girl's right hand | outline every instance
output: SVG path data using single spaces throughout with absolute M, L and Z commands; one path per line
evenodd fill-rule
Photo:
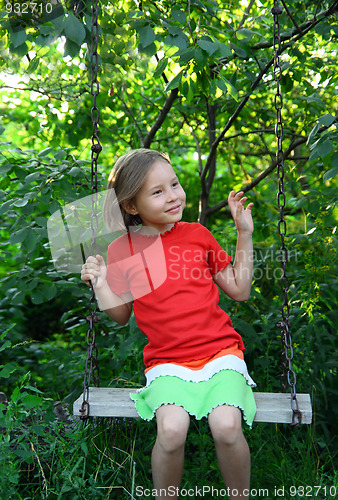
M 81 280 L 89 286 L 91 281 L 95 288 L 100 288 L 104 284 L 106 276 L 107 271 L 105 262 L 102 256 L 96 254 L 96 257 L 92 256 L 88 257 L 85 264 L 82 266 L 81 275 Z

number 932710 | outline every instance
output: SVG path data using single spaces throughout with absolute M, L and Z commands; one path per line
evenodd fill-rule
M 53 9 L 52 3 L 40 2 L 11 2 L 10 0 L 6 0 L 6 12 L 9 14 L 15 14 L 20 16 L 26 14 L 43 14 L 45 13 L 50 14 Z

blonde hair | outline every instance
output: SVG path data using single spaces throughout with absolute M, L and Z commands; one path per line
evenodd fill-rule
M 142 223 L 140 216 L 131 214 L 125 210 L 125 206 L 129 205 L 134 202 L 137 195 L 144 183 L 147 175 L 154 162 L 159 161 L 164 161 L 171 164 L 168 154 L 142 148 L 133 150 L 122 156 L 117 160 L 109 176 L 107 189 L 108 190 L 104 204 L 103 213 L 104 220 L 107 227 L 111 231 L 116 228 L 113 218 L 114 210 L 114 196 L 112 190 L 113 188 L 126 227 L 138 225 Z

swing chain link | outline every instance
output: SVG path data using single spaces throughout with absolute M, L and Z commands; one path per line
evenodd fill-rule
M 98 55 L 97 51 L 99 36 L 98 13 L 98 0 L 92 0 L 92 17 L 91 36 L 92 40 L 91 53 L 91 94 L 93 97 L 93 106 L 91 112 L 91 119 L 93 127 L 91 153 L 91 201 L 92 205 L 91 222 L 92 239 L 90 247 L 90 255 L 97 255 L 97 244 L 96 239 L 98 227 L 97 200 L 98 183 L 97 182 L 97 166 L 99 155 L 102 150 L 98 135 L 99 111 L 96 105 L 96 100 L 99 93 L 99 83 L 97 79 L 98 67 Z M 87 357 L 85 365 L 84 385 L 83 400 L 80 411 L 82 420 L 88 419 L 90 410 L 88 399 L 89 399 L 89 388 L 92 377 L 95 387 L 99 386 L 98 350 L 95 343 L 97 334 L 96 323 L 101 319 L 97 316 L 98 306 L 93 283 L 90 283 L 91 291 L 91 296 L 89 302 L 89 314 L 86 318 L 88 323 L 87 340 Z
M 283 131 L 282 115 L 283 99 L 280 88 L 280 83 L 282 75 L 282 69 L 279 57 L 282 52 L 282 43 L 281 39 L 279 17 L 282 13 L 283 9 L 279 4 L 279 0 L 274 0 L 274 6 L 271 11 L 274 17 L 273 30 L 274 66 L 273 71 L 273 75 L 276 85 L 276 91 L 274 99 L 274 104 L 276 111 L 276 115 L 275 134 L 277 142 L 277 151 L 276 155 L 278 184 L 278 191 L 277 200 L 280 213 L 280 219 L 278 222 L 278 232 L 281 238 L 280 257 L 282 268 L 282 272 L 280 283 L 283 298 L 281 311 L 282 315 L 282 319 L 276 326 L 282 330 L 281 336 L 283 348 L 282 355 L 282 371 L 281 380 L 282 392 L 286 392 L 287 384 L 290 388 L 291 394 L 291 407 L 293 414 L 291 426 L 297 426 L 301 423 L 302 417 L 298 404 L 296 390 L 296 375 L 293 369 L 292 363 L 293 359 L 293 346 L 290 328 L 289 313 L 290 313 L 288 297 L 289 281 L 286 272 L 286 265 L 288 261 L 288 253 L 285 243 L 285 238 L 287 230 L 286 223 L 284 216 L 284 210 L 286 202 L 286 198 L 284 190 L 284 172 Z

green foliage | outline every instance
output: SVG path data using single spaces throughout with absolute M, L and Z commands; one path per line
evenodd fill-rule
M 18 377 L 19 367 L 13 364 L 9 369 L 7 364 L 0 372 L 0 379 L 15 371 L 16 377 L 14 388 L 8 395 L 8 404 L 0 403 L 0 471 L 1 475 L 0 492 L 2 498 L 37 498 L 74 498 L 85 499 L 89 496 L 94 499 L 105 498 L 113 492 L 122 493 L 132 496 L 130 492 L 134 487 L 135 473 L 133 456 L 135 445 L 135 430 L 130 428 L 127 422 L 106 422 L 104 426 L 86 426 L 69 418 L 66 424 L 55 418 L 53 407 L 53 401 L 31 384 L 32 380 L 30 372 Z M 9 340 L 2 344 L 1 350 L 12 348 Z M 126 450 L 125 441 L 130 441 L 130 449 Z M 6 332 L 0 336 L 0 340 L 5 339 Z

